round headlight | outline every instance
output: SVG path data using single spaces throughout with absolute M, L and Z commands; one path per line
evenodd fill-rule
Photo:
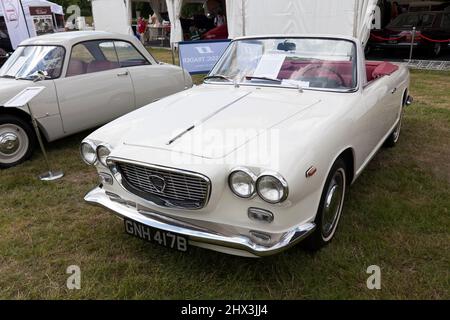
M 287 199 L 288 193 L 288 187 L 286 181 L 281 176 L 277 175 L 268 174 L 264 175 L 263 173 L 258 179 L 256 185 L 257 191 L 259 196 L 265 201 L 274 204 L 282 202 Z
M 81 154 L 82 158 L 87 164 L 92 165 L 97 161 L 97 157 L 95 147 L 93 144 L 87 142 L 83 142 L 81 145 Z
M 256 177 L 251 171 L 244 169 L 237 169 L 231 173 L 229 177 L 229 186 L 233 193 L 240 197 L 245 198 L 251 198 L 255 193 L 255 183 Z
M 97 157 L 98 159 L 102 165 L 107 166 L 107 165 L 106 161 L 108 156 L 110 155 L 111 151 L 108 147 L 104 145 L 100 145 L 97 149 Z

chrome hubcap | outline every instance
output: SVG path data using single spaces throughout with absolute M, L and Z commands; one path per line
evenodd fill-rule
M 20 126 L 13 124 L 2 124 L 0 127 L 0 162 L 8 164 L 9 163 L 13 163 L 22 159 L 26 154 L 28 149 L 29 143 L 28 137 L 26 133 Z
M 0 152 L 4 154 L 12 154 L 18 150 L 20 146 L 20 142 L 19 139 L 16 134 L 12 133 L 5 133 L 0 136 Z
M 343 169 L 339 169 L 335 174 L 332 179 L 329 185 L 327 193 L 325 198 L 325 202 L 323 210 L 322 221 L 322 233 L 325 239 L 332 235 L 334 231 L 341 212 L 344 198 L 345 188 L 345 173 Z

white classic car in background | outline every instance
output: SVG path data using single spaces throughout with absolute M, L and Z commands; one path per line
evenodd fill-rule
M 30 103 L 34 114 L 47 141 L 52 141 L 105 123 L 154 101 L 192 86 L 192 80 L 188 73 L 184 73 L 180 67 L 157 62 L 135 37 L 103 32 L 68 32 L 37 37 L 24 41 L 7 61 L 0 70 L 0 168 L 11 167 L 23 161 L 31 156 L 35 145 L 35 137 L 32 130 L 30 118 L 26 107 L 18 109 L 3 108 L 3 104 L 27 87 L 34 86 L 43 86 L 47 88 Z
M 318 249 L 330 242 L 334 235 L 340 218 L 347 188 L 359 175 L 382 145 L 395 146 L 399 137 L 404 106 L 411 102 L 408 94 L 409 72 L 406 67 L 383 62 L 365 62 L 362 45 L 355 38 L 300 36 L 244 37 L 233 41 L 202 85 L 166 98 L 116 120 L 89 135 L 80 146 L 84 161 L 96 167 L 102 183 L 85 196 L 87 202 L 108 208 L 124 220 L 126 232 L 146 240 L 184 251 L 191 245 L 243 256 L 263 256 L 277 253 L 304 239 L 310 248 Z M 268 151 L 259 156 L 261 149 Z

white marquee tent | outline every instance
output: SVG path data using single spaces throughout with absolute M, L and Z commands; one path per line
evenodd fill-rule
M 63 9 L 63 7 L 55 3 L 49 1 L 43 0 L 22 0 L 22 4 L 24 8 L 24 10 L 26 14 L 28 13 L 29 15 L 29 7 L 37 6 L 38 7 L 51 7 L 51 10 L 53 14 L 63 15 L 64 14 Z M 0 16 L 2 16 L 3 15 L 1 7 L 0 8 Z
M 226 0 L 227 9 L 228 29 L 230 38 L 246 35 L 271 34 L 327 34 L 353 36 L 365 42 L 369 35 L 370 26 L 377 0 L 282 0 L 275 1 L 268 0 Z
M 22 4 L 23 11 L 25 20 L 21 18 L 19 20 L 19 24 L 14 27 L 14 31 L 11 31 L 9 25 L 8 28 L 11 43 L 13 48 L 16 48 L 19 43 L 25 39 L 38 35 L 37 34 L 34 21 L 29 8 L 36 7 L 45 7 L 50 8 L 51 13 L 53 17 L 53 22 L 56 28 L 58 27 L 57 23 L 58 19 L 55 17 L 60 15 L 62 22 L 64 13 L 63 7 L 59 5 L 49 1 L 43 0 L 21 0 L 21 2 L 16 2 L 13 3 L 14 7 L 20 8 L 20 3 Z M 0 16 L 3 16 L 2 7 L 0 5 Z M 24 16 L 21 13 L 20 17 Z
M 328 34 L 354 36 L 365 42 L 369 34 L 370 24 L 377 0 L 251 0 L 226 0 L 226 6 L 229 34 L 231 38 L 244 35 L 273 34 L 300 34 L 305 33 Z M 182 32 L 180 18 L 181 9 L 183 4 L 189 2 L 203 2 L 207 0 L 92 0 L 93 15 L 96 29 L 131 34 L 131 1 L 148 2 L 154 10 L 167 10 L 169 18 L 172 23 L 171 40 L 172 45 L 182 40 Z
M 168 12 L 169 18 L 172 23 L 171 36 L 170 40 L 172 44 L 182 41 L 183 35 L 180 19 L 182 5 L 186 3 L 203 3 L 207 0 L 92 0 L 92 11 L 96 30 L 101 30 L 126 34 L 132 34 L 131 22 L 132 12 L 132 2 L 148 2 L 157 15 L 161 12 Z

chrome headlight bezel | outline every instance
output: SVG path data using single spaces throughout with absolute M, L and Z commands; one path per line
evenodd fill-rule
M 98 160 L 97 153 L 97 145 L 93 142 L 89 140 L 86 140 L 82 142 L 80 146 L 80 154 L 83 161 L 88 165 L 94 165 L 96 164 Z M 88 158 L 85 154 L 85 150 L 83 148 L 84 146 L 89 147 L 94 157 L 90 160 Z
M 273 172 L 264 172 L 260 174 L 256 182 L 256 190 L 259 197 L 266 202 L 272 204 L 276 204 L 284 202 L 288 198 L 289 192 L 288 184 L 286 180 L 279 173 Z M 262 188 L 260 184 L 267 178 L 272 179 L 280 187 L 276 190 L 283 195 L 276 200 L 270 199 L 262 192 Z
M 256 183 L 257 177 L 252 171 L 247 168 L 243 167 L 237 167 L 239 168 L 234 168 L 230 173 L 228 177 L 228 184 L 230 189 L 237 197 L 245 199 L 249 199 L 253 198 L 256 194 Z M 251 193 L 247 194 L 243 194 L 238 192 L 234 186 L 232 180 L 234 176 L 235 175 L 240 173 L 248 177 Z
M 112 149 L 110 145 L 105 143 L 102 143 L 98 145 L 96 149 L 96 154 L 98 162 L 102 164 L 103 166 L 108 167 L 107 160 L 112 151 Z M 108 152 L 105 154 L 101 154 L 102 150 Z

